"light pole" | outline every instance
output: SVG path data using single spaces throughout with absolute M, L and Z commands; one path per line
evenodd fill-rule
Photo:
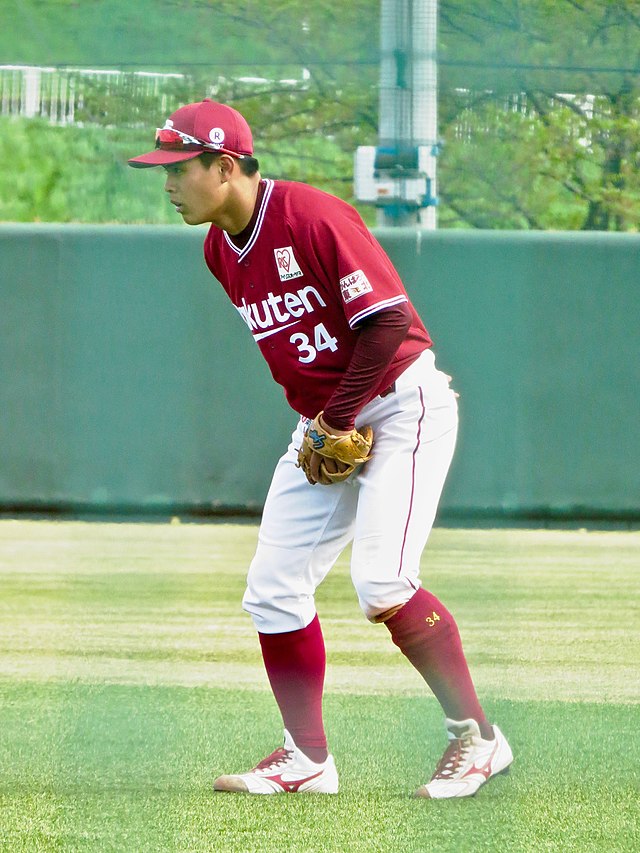
M 359 147 L 356 156 L 356 196 L 359 200 L 375 204 L 378 209 L 378 224 L 394 226 L 411 226 L 434 229 L 436 225 L 437 85 L 437 0 L 381 0 L 380 40 L 381 50 L 378 145 Z

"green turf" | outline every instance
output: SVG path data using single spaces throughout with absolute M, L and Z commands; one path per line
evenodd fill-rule
M 424 557 L 423 580 L 456 613 L 483 703 L 508 736 L 517 757 L 510 775 L 493 780 L 474 799 L 440 803 L 412 799 L 412 791 L 428 777 L 445 744 L 440 711 L 381 627 L 369 625 L 359 614 L 344 555 L 317 595 L 326 634 L 329 664 L 325 720 L 342 781 L 338 797 L 248 797 L 211 793 L 215 774 L 243 770 L 279 744 L 281 725 L 264 676 L 254 631 L 239 604 L 256 534 L 253 525 L 100 524 L 0 521 L 0 851 L 17 851 L 275 851 L 615 851 L 640 850 L 640 789 L 638 725 L 640 534 L 627 532 L 435 530 Z

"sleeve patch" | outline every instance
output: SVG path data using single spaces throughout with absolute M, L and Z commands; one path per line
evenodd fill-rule
M 345 304 L 350 302 L 366 293 L 374 291 L 371 284 L 362 270 L 357 270 L 352 273 L 340 279 L 340 287 L 342 296 Z

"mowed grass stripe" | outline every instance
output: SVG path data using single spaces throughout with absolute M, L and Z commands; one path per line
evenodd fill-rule
M 424 557 L 423 579 L 457 615 L 475 677 L 487 709 L 507 734 L 517 755 L 511 775 L 493 781 L 472 800 L 436 804 L 412 799 L 411 794 L 430 774 L 445 744 L 440 709 L 381 628 L 362 618 L 348 577 L 348 553 L 339 562 L 317 595 L 329 654 L 326 724 L 341 773 L 342 792 L 335 798 L 213 796 L 210 783 L 217 773 L 244 769 L 279 744 L 281 723 L 267 685 L 250 619 L 239 610 L 245 575 L 258 532 L 252 524 L 106 524 L 0 521 L 0 851 L 320 851 L 635 850 L 640 847 L 637 727 L 640 534 L 623 532 L 435 530 Z
M 255 525 L 88 524 L 0 521 L 0 677 L 165 684 L 221 686 L 230 683 L 266 690 L 258 644 L 249 617 L 241 611 L 240 602 L 257 532 Z M 633 675 L 640 652 L 640 631 L 637 605 L 640 570 L 640 534 L 619 532 L 438 530 L 434 532 L 424 557 L 423 580 L 456 615 L 478 687 L 484 695 L 530 698 L 633 702 L 638 700 L 637 680 Z M 349 579 L 347 552 L 318 591 L 318 605 L 325 630 L 329 659 L 328 690 L 368 692 L 422 692 L 422 683 L 390 642 L 385 627 L 369 625 L 360 613 Z
M 493 781 L 470 802 L 434 803 L 412 800 L 412 792 L 430 773 L 441 752 L 444 737 L 437 703 L 426 698 L 329 695 L 326 705 L 328 730 L 341 773 L 342 790 L 338 798 L 254 798 L 212 794 L 211 783 L 217 772 L 242 769 L 273 748 L 278 719 L 272 699 L 266 693 L 202 688 L 22 684 L 5 692 L 3 702 L 2 781 L 0 803 L 4 849 L 269 851 L 414 850 L 633 850 L 638 836 L 637 764 L 629 748 L 636 730 L 627 708 L 597 704 L 493 701 L 488 708 L 509 733 L 517 758 L 511 774 Z

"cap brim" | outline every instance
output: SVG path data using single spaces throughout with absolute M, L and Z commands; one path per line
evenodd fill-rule
M 128 160 L 128 164 L 132 167 L 137 168 L 146 168 L 167 165 L 196 158 L 204 153 L 204 149 L 200 151 L 176 151 L 164 150 L 159 148 L 153 151 Z

